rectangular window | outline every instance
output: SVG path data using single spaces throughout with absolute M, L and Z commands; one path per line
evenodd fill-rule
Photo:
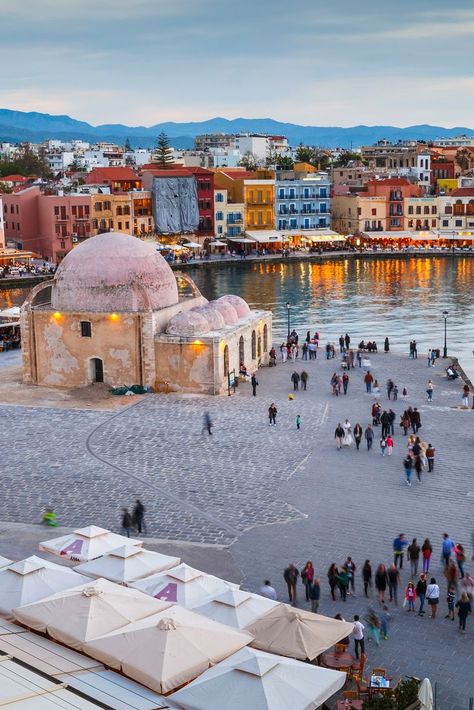
M 376 208 L 372 208 L 371 211 L 372 216 L 376 216 L 377 213 Z
M 458 227 L 462 227 L 462 220 L 458 219 L 456 219 L 455 222 L 455 226 Z
M 434 227 L 436 227 L 436 221 L 434 218 L 431 222 L 431 226 Z
M 279 199 L 284 199 L 285 197 L 285 192 L 283 188 L 279 188 L 279 192 L 278 193 Z
M 128 230 L 130 228 L 130 224 L 128 220 L 126 223 L 125 221 L 125 228 Z
M 81 330 L 81 337 L 91 337 L 92 333 L 91 328 L 91 322 L 87 321 L 82 321 L 80 322 Z
M 66 208 L 65 206 L 61 206 L 60 211 L 61 212 L 60 216 L 61 220 L 65 220 L 67 219 Z
M 216 220 L 218 221 L 222 221 L 224 218 L 223 212 L 220 211 L 216 213 Z
M 217 228 L 217 232 L 218 234 L 222 234 L 223 232 L 223 228 L 220 224 Z
M 122 228 L 122 223 L 120 220 L 118 223 L 118 229 L 121 230 Z
M 449 225 L 449 220 L 442 220 L 442 226 L 444 227 L 448 227 Z
M 74 205 L 72 207 L 72 214 L 73 216 L 77 216 L 77 207 L 78 206 Z

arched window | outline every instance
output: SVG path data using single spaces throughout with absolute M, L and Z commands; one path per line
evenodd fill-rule
M 224 376 L 228 376 L 229 372 L 229 348 L 227 344 L 224 349 Z
M 424 214 L 429 214 L 429 210 L 430 211 L 428 206 L 425 206 L 424 209 Z
M 263 349 L 264 353 L 266 353 L 268 349 L 268 331 L 267 324 L 264 325 L 263 334 Z
M 256 360 L 256 334 L 255 330 L 252 331 L 251 344 L 251 348 L 252 360 Z
M 421 208 L 422 207 L 418 206 L 416 208 L 416 213 L 417 215 L 421 214 Z
M 258 343 L 257 352 L 258 358 L 259 364 L 261 359 L 262 353 L 262 340 L 260 334 L 258 337 Z
M 241 336 L 239 340 L 239 364 L 242 363 L 246 364 L 245 363 L 245 342 L 243 336 Z

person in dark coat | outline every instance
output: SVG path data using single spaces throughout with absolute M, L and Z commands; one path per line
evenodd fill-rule
M 133 524 L 132 518 L 127 508 L 123 508 L 122 511 L 122 527 L 126 533 L 127 537 L 130 537 L 130 532 L 132 528 Z
M 301 386 L 303 390 L 306 390 L 307 388 L 307 384 L 309 377 L 308 373 L 304 370 L 301 373 Z
M 300 378 L 300 376 L 298 372 L 294 371 L 292 375 L 291 376 L 291 380 L 293 383 L 294 390 L 298 390 Z
M 384 343 L 384 352 L 389 352 L 390 347 L 389 343 L 389 339 L 390 338 L 386 337 Z
M 253 396 L 256 396 L 256 389 L 258 385 L 258 381 L 255 373 L 253 373 L 251 377 L 251 381 L 252 391 Z
M 288 589 L 289 602 L 294 606 L 296 602 L 296 595 L 297 581 L 299 576 L 299 572 L 294 563 L 290 563 L 288 567 L 284 571 L 283 575 Z
M 142 528 L 146 534 L 146 527 L 144 519 L 145 508 L 142 503 L 138 498 L 134 507 L 132 518 L 135 525 L 139 534 L 142 534 Z

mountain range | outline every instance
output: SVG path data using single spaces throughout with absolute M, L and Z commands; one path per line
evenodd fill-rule
M 94 126 L 86 122 L 77 120 L 66 115 L 56 115 L 0 109 L 0 142 L 39 142 L 54 138 L 62 140 L 81 139 L 89 142 L 108 141 L 123 144 L 127 138 L 133 147 L 151 147 L 155 144 L 157 135 L 162 131 L 166 132 L 174 148 L 192 148 L 195 135 L 207 133 L 266 133 L 286 136 L 293 147 L 301 142 L 306 145 L 334 148 L 356 148 L 362 145 L 369 145 L 384 138 L 393 141 L 412 139 L 431 141 L 437 138 L 457 136 L 463 134 L 474 134 L 474 129 L 463 127 L 448 128 L 426 124 L 409 126 L 402 128 L 388 125 L 341 127 L 307 126 L 276 121 L 269 118 L 243 118 L 229 119 L 218 117 L 204 121 L 184 123 L 172 122 L 159 123 L 149 127 L 118 124 L 106 124 Z

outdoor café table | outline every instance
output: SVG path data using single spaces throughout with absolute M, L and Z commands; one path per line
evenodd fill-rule
M 348 700 L 342 699 L 337 701 L 337 710 L 362 710 L 364 700 L 353 699 L 355 700 Z
M 355 661 L 355 660 L 351 653 L 347 652 L 340 653 L 336 653 L 333 651 L 327 651 L 322 654 L 321 661 L 324 666 L 331 669 L 338 670 L 342 668 L 350 668 Z
M 391 682 L 393 678 L 389 676 L 377 676 L 371 675 L 369 685 L 369 695 L 372 695 L 374 693 L 383 693 L 392 690 L 393 686 Z

